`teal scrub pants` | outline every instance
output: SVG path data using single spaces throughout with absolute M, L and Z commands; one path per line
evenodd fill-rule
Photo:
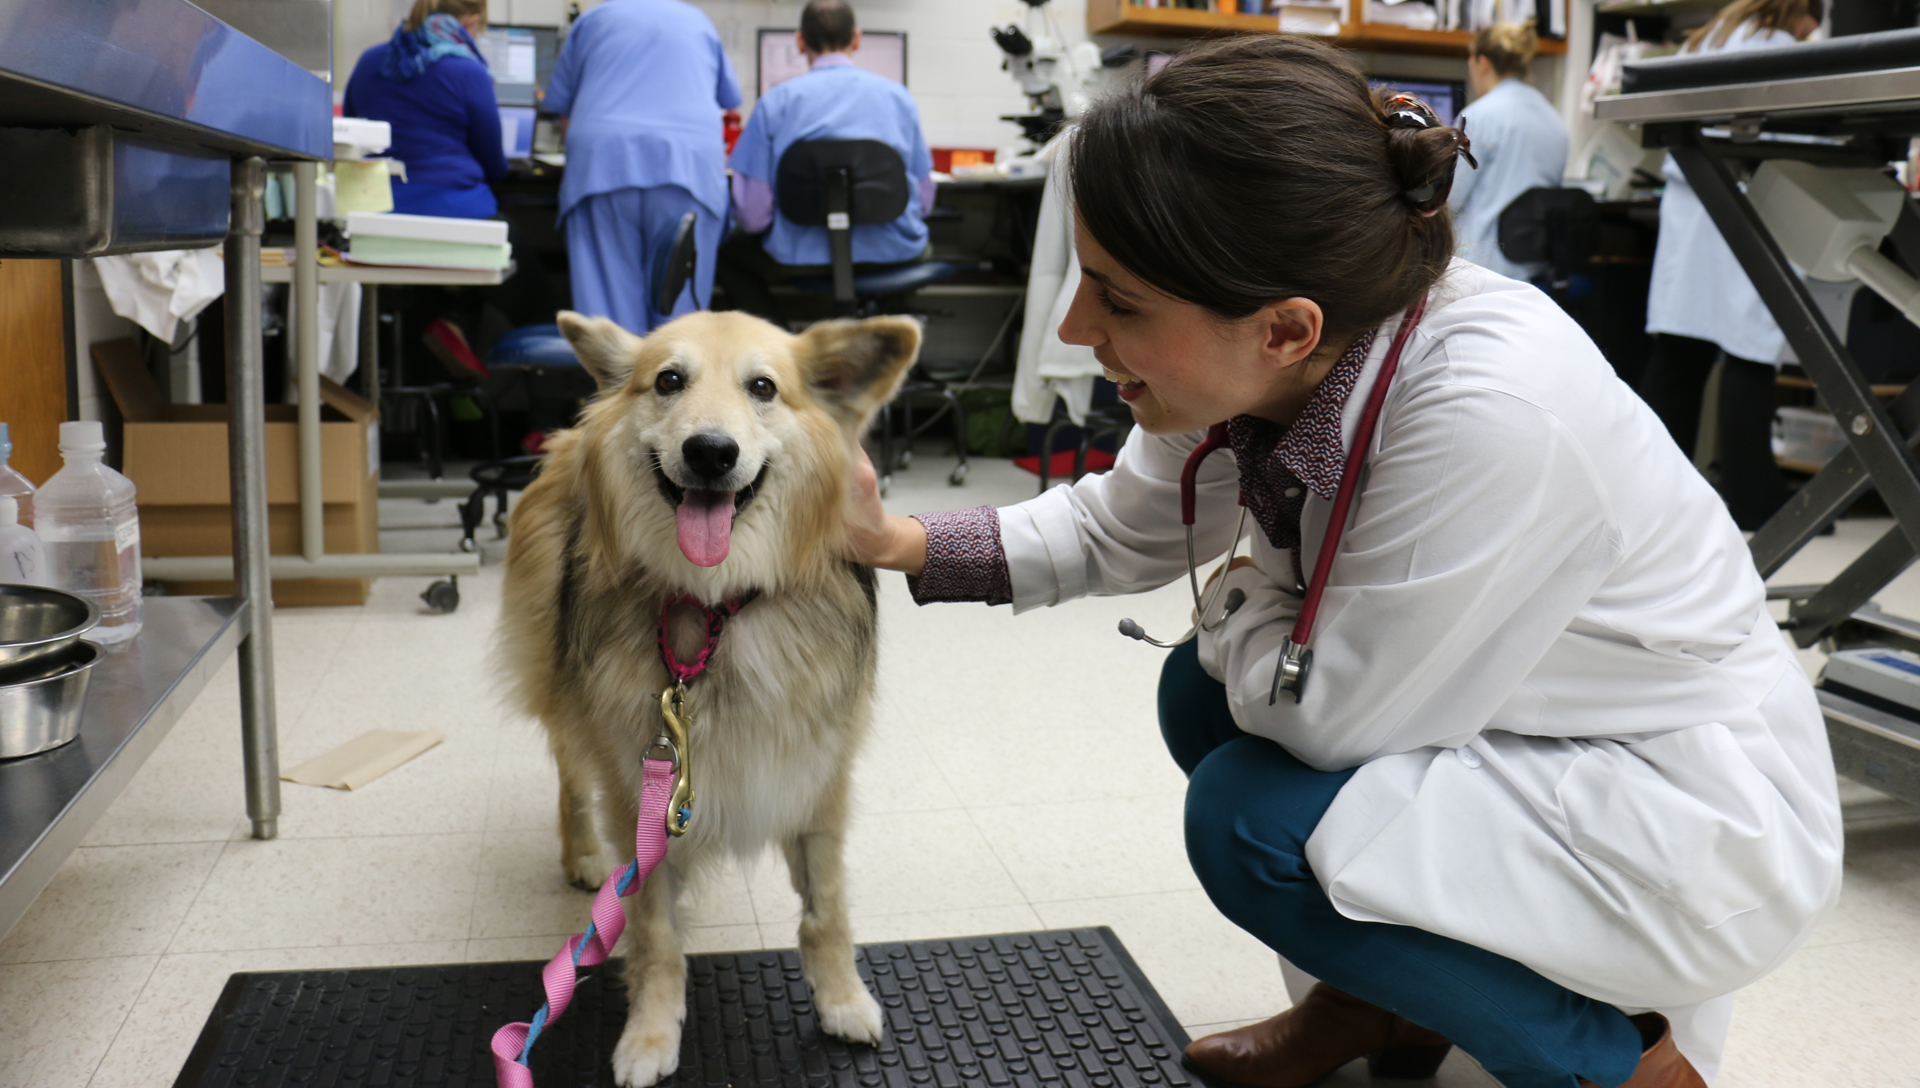
M 1446 1036 L 1508 1088 L 1574 1088 L 1577 1077 L 1608 1087 L 1626 1082 L 1638 1066 L 1642 1043 L 1638 1028 L 1612 1005 L 1579 995 L 1498 954 L 1409 926 L 1355 921 L 1338 913 L 1308 866 L 1304 845 L 1353 770 L 1320 773 L 1269 740 L 1243 733 L 1232 720 L 1223 687 L 1199 666 L 1195 642 L 1171 652 L 1162 673 L 1157 702 L 1162 732 L 1170 753 L 1189 778 L 1184 827 L 1190 861 L 1204 889 L 1220 912 L 1303 970 L 1337 988 Z

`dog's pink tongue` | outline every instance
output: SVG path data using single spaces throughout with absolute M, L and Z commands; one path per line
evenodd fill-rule
M 684 555 L 694 564 L 704 567 L 714 567 L 724 560 L 729 552 L 730 530 L 735 508 L 734 492 L 696 489 L 689 489 L 677 510 L 677 541 Z

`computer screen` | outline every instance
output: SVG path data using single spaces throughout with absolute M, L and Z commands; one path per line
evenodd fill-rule
M 558 31 L 557 27 L 491 24 L 477 42 L 493 76 L 497 101 L 504 106 L 535 106 L 537 101 L 536 92 L 544 89 L 550 77 L 558 48 Z
M 762 28 L 757 31 L 758 56 L 757 93 L 763 95 L 774 86 L 808 71 L 808 62 L 795 43 L 795 29 Z M 861 47 L 851 55 L 857 66 L 905 85 L 907 81 L 907 37 L 905 32 L 862 30 Z
M 1430 106 L 1443 124 L 1454 125 L 1459 112 L 1466 107 L 1465 83 L 1461 81 L 1450 81 L 1427 78 L 1404 78 L 1388 76 L 1373 76 L 1369 81 L 1373 87 L 1389 86 L 1396 90 L 1415 95 Z
M 526 159 L 532 157 L 537 111 L 533 106 L 501 106 L 498 111 L 500 116 L 503 148 L 507 159 Z

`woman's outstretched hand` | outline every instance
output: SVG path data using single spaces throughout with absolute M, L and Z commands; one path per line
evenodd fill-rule
M 848 557 L 856 562 L 879 568 L 901 571 L 910 575 L 920 575 L 926 563 L 927 541 L 925 528 L 914 518 L 887 514 L 880 498 L 876 471 L 864 450 L 855 447 L 858 459 L 850 476 L 847 509 Z

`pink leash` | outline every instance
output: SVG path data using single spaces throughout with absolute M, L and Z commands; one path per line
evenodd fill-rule
M 496 1031 L 491 1043 L 499 1088 L 535 1088 L 527 1058 L 543 1027 L 563 1015 L 575 990 L 580 969 L 603 964 L 622 933 L 627 921 L 620 898 L 630 895 L 642 885 L 667 852 L 666 820 L 673 783 L 673 763 L 667 760 L 646 759 L 643 763 L 643 782 L 635 845 L 636 860 L 607 878 L 593 902 L 590 925 L 583 934 L 572 936 L 541 973 L 547 1000 L 528 1023 L 508 1023 Z
M 669 816 L 675 789 L 676 760 L 643 759 L 643 779 L 635 841 L 636 860 L 607 878 L 597 895 L 591 911 L 591 923 L 583 934 L 571 937 L 541 973 L 547 1000 L 528 1023 L 508 1023 L 496 1031 L 491 1044 L 499 1088 L 535 1088 L 528 1062 L 531 1048 L 545 1026 L 563 1015 L 577 986 L 580 970 L 604 963 L 623 931 L 627 921 L 620 899 L 637 891 L 667 853 Z M 759 595 L 752 591 L 711 609 L 691 595 L 670 596 L 662 605 L 658 642 L 662 660 L 677 687 L 668 691 L 684 698 L 685 685 L 704 673 L 726 621 Z M 666 612 L 675 602 L 699 606 L 707 620 L 707 636 L 692 665 L 679 663 L 667 641 Z M 674 814 L 679 820 L 679 834 L 692 814 L 685 810 Z

